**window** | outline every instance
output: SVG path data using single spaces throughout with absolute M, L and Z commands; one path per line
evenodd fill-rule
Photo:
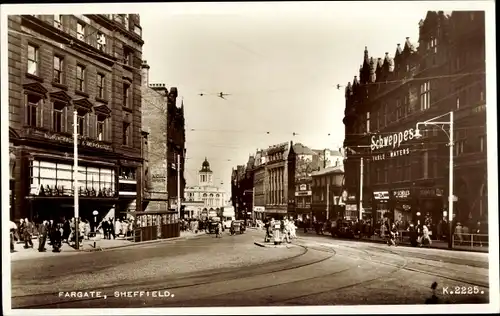
M 142 30 L 138 25 L 134 25 L 134 33 L 135 33 L 140 36 L 142 36 Z
M 431 173 L 432 172 L 431 176 L 434 178 L 437 178 L 438 176 L 438 157 L 436 152 L 433 152 L 432 157 L 431 163 L 432 167 Z
M 386 163 L 384 167 L 383 179 L 383 183 L 387 183 L 388 181 L 388 164 Z
M 423 83 L 420 88 L 421 88 L 420 98 L 420 103 L 421 109 L 422 111 L 426 110 L 430 108 L 430 81 L 426 81 L 428 82 Z
M 59 56 L 55 55 L 54 54 L 53 61 L 53 68 L 54 72 L 53 76 L 53 81 L 56 83 L 62 84 L 63 82 L 63 58 Z
M 484 88 L 482 84 L 480 87 L 480 101 L 483 101 L 481 102 L 485 101 L 485 99 Z
M 401 105 L 401 100 L 399 97 L 396 101 L 396 120 L 399 120 L 403 118 L 404 117 L 403 112 L 403 107 Z
M 77 65 L 77 72 L 76 76 L 77 82 L 77 90 L 82 91 L 83 93 L 85 86 L 85 67 L 81 65 Z
M 41 107 L 42 97 L 40 96 L 28 94 L 27 96 L 26 94 L 26 124 L 31 127 L 41 127 Z
M 85 26 L 82 22 L 78 22 L 77 25 L 77 39 L 84 41 L 85 39 Z
M 460 107 L 460 97 L 456 97 L 456 109 L 459 109 Z
M 460 155 L 464 153 L 465 142 L 467 141 L 463 140 L 459 140 L 461 141 L 457 141 L 455 145 L 456 149 L 455 150 L 456 156 Z
M 87 112 L 83 110 L 78 110 L 77 113 L 77 129 L 78 135 L 82 136 L 86 136 L 86 127 L 87 119 L 86 121 L 87 116 Z
M 54 15 L 54 26 L 59 29 L 62 29 L 62 24 L 61 15 Z
M 97 49 L 102 50 L 100 51 L 105 51 L 106 43 L 106 38 L 104 34 L 100 32 L 98 32 L 97 35 Z
M 428 169 L 429 155 L 427 151 L 426 151 L 422 153 L 422 178 L 427 179 L 429 175 Z
M 38 76 L 39 72 L 39 50 L 36 46 L 29 44 L 28 47 L 28 68 L 27 72 L 32 75 Z
M 105 98 L 105 93 L 104 95 L 105 89 L 105 75 L 103 74 L 99 74 L 98 72 L 97 77 L 97 97 L 103 99 Z
M 411 174 L 411 161 L 409 157 L 405 157 L 404 160 L 404 161 L 403 180 L 405 181 L 410 180 Z
M 123 22 L 126 29 L 129 30 L 129 16 L 128 14 L 124 14 L 123 17 Z
M 480 148 L 480 152 L 485 152 L 486 143 L 485 142 L 485 136 L 479 136 L 479 142 Z
M 384 113 L 383 111 L 383 121 L 384 127 L 387 126 L 388 120 L 388 108 L 387 104 L 388 103 L 384 104 L 383 109 Z
M 65 132 L 65 124 L 64 124 L 66 116 L 65 114 L 65 110 L 66 104 L 57 101 L 53 103 L 52 128 L 54 132 Z
M 429 44 L 430 44 L 429 47 L 434 53 L 437 53 L 437 38 L 431 38 L 431 40 Z
M 126 47 L 124 47 L 124 64 L 131 66 L 133 59 L 133 52 L 130 48 Z
M 366 115 L 366 133 L 370 133 L 370 112 L 367 112 Z
M 123 145 L 127 146 L 129 145 L 130 129 L 130 123 L 123 122 Z
M 402 168 L 403 170 L 403 164 L 401 160 L 402 159 L 397 159 L 396 162 L 396 172 L 395 181 L 402 181 L 403 179 L 403 173 Z
M 123 85 L 123 107 L 129 107 L 129 97 L 130 85 L 125 83 Z
M 99 141 L 103 141 L 107 139 L 106 135 L 105 131 L 106 133 L 105 125 L 107 117 L 104 115 L 98 114 L 97 117 L 97 138 Z

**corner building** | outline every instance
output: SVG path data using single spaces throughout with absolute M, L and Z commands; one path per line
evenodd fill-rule
M 141 89 L 141 59 L 143 42 L 139 14 L 110 14 L 106 15 L 40 15 L 8 16 L 9 82 L 9 133 L 11 168 L 11 220 L 17 220 L 26 217 L 36 221 L 47 219 L 58 220 L 73 217 L 73 124 L 77 124 L 78 138 L 80 217 L 90 219 L 94 210 L 99 211 L 99 216 L 119 217 L 141 205 L 142 180 Z M 78 112 L 76 123 L 73 118 L 74 111 Z
M 415 138 L 416 124 L 453 111 L 455 116 L 455 141 L 454 192 L 458 199 L 455 206 L 456 221 L 477 221 L 487 213 L 485 199 L 486 171 L 486 160 L 484 82 L 485 78 L 484 45 L 485 37 L 484 12 L 455 12 L 448 14 L 441 12 L 427 12 L 426 19 L 420 21 L 419 45 L 416 49 L 408 37 L 403 45 L 398 44 L 394 57 L 370 58 L 366 48 L 359 76 L 346 86 L 345 135 L 344 146 L 348 148 L 345 164 L 346 188 L 350 195 L 355 194 L 359 205 L 361 158 L 363 159 L 363 218 L 377 222 L 385 217 L 392 221 L 399 221 L 404 226 L 410 222 L 424 221 L 426 217 L 437 223 L 447 216 L 449 139 L 439 126 L 420 126 L 421 138 Z M 473 166 L 477 172 L 464 171 Z M 442 128 L 447 132 L 450 126 L 446 125 Z M 449 116 L 444 116 L 441 120 L 447 120 Z M 458 69 L 454 64 L 460 62 Z M 465 51 L 462 47 L 471 47 Z

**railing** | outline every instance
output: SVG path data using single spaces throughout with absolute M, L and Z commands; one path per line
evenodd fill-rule
M 463 233 L 459 234 L 455 233 L 453 236 L 453 246 L 470 246 L 470 248 L 479 247 L 488 247 L 488 234 L 473 234 Z

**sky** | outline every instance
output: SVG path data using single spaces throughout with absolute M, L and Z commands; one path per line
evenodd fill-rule
M 231 169 L 239 164 L 246 164 L 248 157 L 258 149 L 282 142 L 300 142 L 315 149 L 338 148 L 344 140 L 344 127 L 342 120 L 345 106 L 344 87 L 337 89 L 336 84 L 344 86 L 358 74 L 366 45 L 372 57 L 383 57 L 387 51 L 393 57 L 398 43 L 403 45 L 407 36 L 415 44 L 418 40 L 418 22 L 426 16 L 426 6 L 395 3 L 385 6 L 379 5 L 376 13 L 373 5 L 368 5 L 368 11 L 359 3 L 321 5 L 302 3 L 295 11 L 289 6 L 269 6 L 265 9 L 257 6 L 223 8 L 187 13 L 177 12 L 173 14 L 159 11 L 140 13 L 144 39 L 143 58 L 150 66 L 150 83 L 164 83 L 169 87 L 177 87 L 185 108 L 187 161 L 185 175 L 188 185 L 197 184 L 196 172 L 200 169 L 202 161 L 207 157 L 215 174 L 216 184 L 222 184 L 229 193 Z M 214 95 L 220 92 L 229 94 L 224 100 Z

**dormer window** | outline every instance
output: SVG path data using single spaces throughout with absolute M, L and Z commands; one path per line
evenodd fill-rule
M 78 22 L 77 25 L 77 38 L 82 41 L 86 40 L 85 39 L 85 26 L 82 22 Z
M 54 26 L 59 29 L 62 29 L 62 24 L 61 15 L 54 15 Z
M 105 51 L 106 43 L 106 38 L 104 34 L 100 32 L 98 32 L 97 35 L 97 49 L 102 50 L 100 51 Z

